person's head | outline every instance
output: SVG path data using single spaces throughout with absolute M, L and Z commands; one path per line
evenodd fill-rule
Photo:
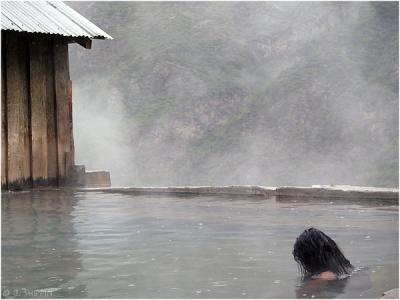
M 318 229 L 313 228 L 309 228 L 302 233 L 296 240 L 293 251 L 293 255 L 295 260 L 298 264 L 300 270 L 303 276 L 312 276 L 326 271 L 330 271 L 334 273 L 338 276 L 341 275 L 350 274 L 353 269 L 352 264 L 345 257 L 335 242 L 335 241 Z

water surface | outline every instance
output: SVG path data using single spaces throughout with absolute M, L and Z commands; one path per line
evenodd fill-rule
M 398 287 L 398 207 L 389 202 L 365 200 L 354 201 L 260 198 L 203 196 L 199 197 L 179 197 L 139 196 L 105 193 L 62 191 L 2 193 L 2 297 L 59 297 L 80 298 L 84 297 L 145 298 L 366 298 L 379 297 L 383 291 Z M 316 287 L 300 280 L 291 253 L 295 238 L 309 226 L 317 227 L 335 239 L 353 265 L 367 268 L 346 280 L 323 286 Z

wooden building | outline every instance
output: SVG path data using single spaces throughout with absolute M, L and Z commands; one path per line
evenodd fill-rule
M 7 1 L 1 3 L 1 184 L 3 189 L 18 189 L 30 187 L 63 185 L 72 182 L 71 177 L 75 167 L 72 115 L 72 84 L 69 73 L 68 43 L 78 43 L 86 48 L 91 48 L 91 39 L 112 39 L 109 35 L 62 2 L 17 2 Z

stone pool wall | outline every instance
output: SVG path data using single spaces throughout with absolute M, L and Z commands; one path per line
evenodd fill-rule
M 193 186 L 171 187 L 123 187 L 101 188 L 83 188 L 78 190 L 87 191 L 96 191 L 116 193 L 139 194 L 173 194 L 177 195 L 181 194 L 202 195 L 243 195 L 269 197 L 271 196 L 288 197 L 328 198 L 369 199 L 382 199 L 398 201 L 399 197 L 399 189 L 367 187 L 345 186 L 327 186 L 319 185 L 308 187 L 293 187 L 289 186 L 277 187 L 255 186 Z

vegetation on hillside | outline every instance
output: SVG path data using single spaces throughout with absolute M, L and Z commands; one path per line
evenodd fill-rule
M 71 73 L 74 84 L 74 131 L 78 162 L 90 168 L 110 169 L 114 185 L 204 185 L 237 184 L 282 185 L 344 184 L 394 187 L 398 185 L 398 2 L 333 2 L 317 3 L 295 2 L 71 2 L 67 3 L 111 35 L 113 41 L 95 41 L 91 51 L 71 45 Z

